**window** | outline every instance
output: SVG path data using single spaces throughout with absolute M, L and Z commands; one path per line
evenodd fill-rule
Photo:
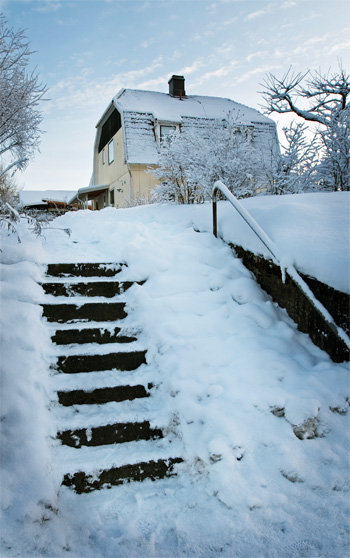
M 102 152 L 102 163 L 104 166 L 105 162 L 105 149 L 103 149 Z
M 114 160 L 114 144 L 113 139 L 109 142 L 108 147 L 108 163 L 111 164 Z
M 176 126 L 174 125 L 160 125 L 160 143 L 168 144 L 171 140 L 171 136 L 176 132 Z
M 121 127 L 121 118 L 119 113 L 115 108 L 107 120 L 103 125 L 101 131 L 101 135 L 98 150 L 99 153 L 108 143 L 118 131 Z
M 110 199 L 110 206 L 114 206 L 115 201 L 114 197 L 115 199 L 114 193 L 114 189 L 113 189 L 109 191 Z

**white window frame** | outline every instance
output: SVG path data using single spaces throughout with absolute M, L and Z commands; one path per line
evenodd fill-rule
M 169 122 L 164 121 L 160 122 L 156 122 L 156 134 L 158 146 L 160 147 L 163 145 L 167 145 L 173 132 L 175 134 L 180 131 L 179 130 L 179 124 L 174 122 Z M 167 128 L 172 130 L 173 131 L 168 134 L 162 134 L 162 128 Z
M 112 164 L 114 160 L 114 143 L 113 138 L 108 144 L 108 164 Z

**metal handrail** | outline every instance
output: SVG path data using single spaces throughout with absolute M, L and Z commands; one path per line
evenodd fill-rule
M 213 234 L 217 238 L 217 195 L 219 190 L 236 210 L 264 245 L 272 256 L 274 262 L 281 268 L 283 283 L 286 270 L 288 274 L 314 307 L 322 316 L 327 323 L 330 329 L 350 348 L 350 339 L 343 329 L 336 325 L 333 318 L 326 309 L 315 296 L 309 287 L 299 274 L 293 265 L 289 264 L 282 267 L 281 260 L 283 259 L 278 248 L 248 212 L 237 199 L 228 189 L 222 181 L 216 181 L 213 187 L 212 192 L 213 222 Z
M 237 211 L 269 251 L 275 261 L 279 266 L 278 248 L 248 212 L 241 204 L 238 200 L 221 181 L 216 181 L 212 190 L 213 214 L 213 233 L 216 238 L 217 236 L 217 195 L 219 190 Z

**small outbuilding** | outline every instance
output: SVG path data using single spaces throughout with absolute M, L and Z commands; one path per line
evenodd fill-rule
M 51 212 L 64 213 L 64 212 L 78 209 L 78 205 L 73 203 L 69 203 L 72 196 L 73 192 L 69 190 L 45 190 L 41 191 L 35 190 L 21 190 L 19 193 L 19 197 L 20 205 L 27 209 L 32 210 L 50 211 Z

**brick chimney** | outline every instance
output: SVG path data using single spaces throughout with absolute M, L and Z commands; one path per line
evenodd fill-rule
M 182 98 L 186 95 L 185 90 L 185 80 L 184 76 L 173 75 L 168 82 L 169 86 L 169 95 L 176 97 Z

